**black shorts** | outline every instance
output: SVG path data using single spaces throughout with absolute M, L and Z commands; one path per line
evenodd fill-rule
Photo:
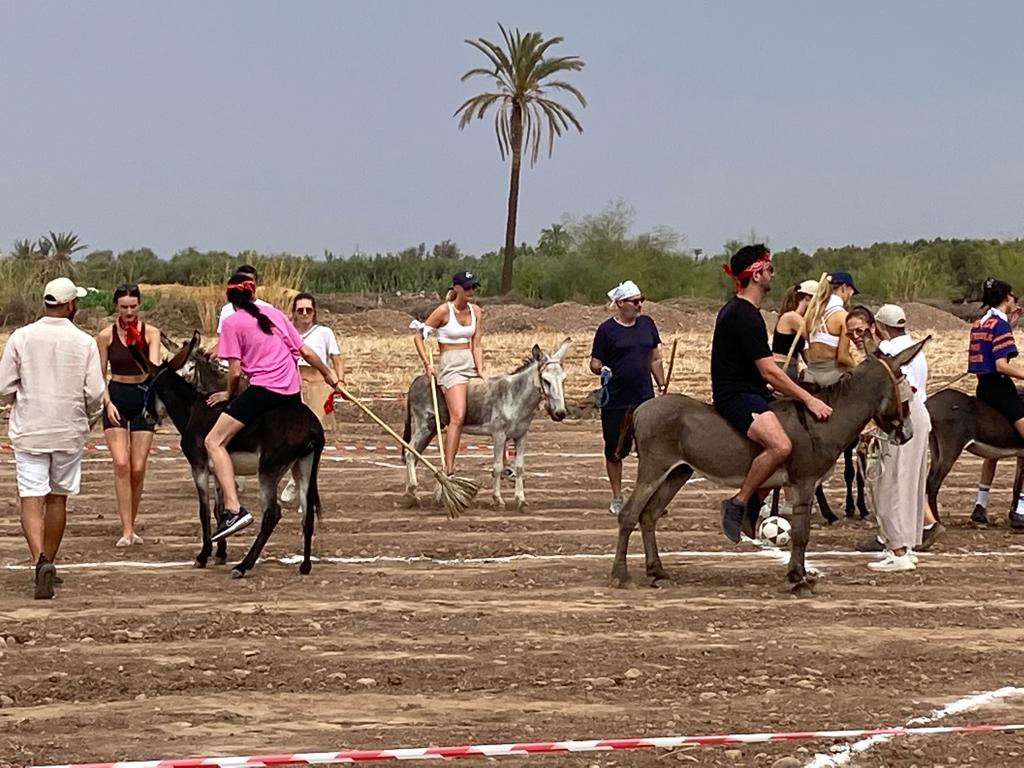
M 274 392 L 263 387 L 250 384 L 243 392 L 230 401 L 224 412 L 247 426 L 252 423 L 268 411 L 290 402 L 301 403 L 301 393 L 285 394 Z
M 751 393 L 744 393 L 728 398 L 723 401 L 714 401 L 714 409 L 738 431 L 745 437 L 754 421 L 754 415 L 769 411 L 769 400 L 760 395 Z
M 145 410 L 147 393 L 146 383 L 132 384 L 110 381 L 107 386 L 110 399 L 117 409 L 120 417 L 119 421 L 115 423 L 110 420 L 105 407 L 102 413 L 103 430 L 117 428 L 133 431 L 153 431 L 155 426 L 155 420 L 150 420 L 143 415 Z
M 617 452 L 618 444 L 620 439 L 625 418 L 630 409 L 622 408 L 614 408 L 610 409 L 601 409 L 602 434 L 604 439 L 604 455 L 607 460 L 614 463 L 621 462 L 632 450 L 633 441 L 631 433 L 623 443 L 621 454 Z
M 976 393 L 978 399 L 994 408 L 1012 424 L 1024 417 L 1024 404 L 1013 382 L 1009 377 L 999 374 L 984 374 L 978 376 L 978 381 Z

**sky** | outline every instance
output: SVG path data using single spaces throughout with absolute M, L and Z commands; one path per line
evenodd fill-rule
M 599 0 L 292 2 L 181 0 L 175 2 L 0 2 L 0 252 L 16 239 L 71 229 L 94 249 L 152 248 L 166 258 L 181 249 L 307 253 L 385 252 L 451 238 L 468 254 L 496 249 L 503 243 L 509 167 L 500 160 L 490 118 L 459 131 L 453 113 L 467 97 L 491 86 L 487 81 L 460 83 L 461 73 L 486 62 L 465 38 L 500 39 L 499 24 L 566 38 L 553 52 L 579 55 L 587 67 L 569 78 L 588 98 L 588 108 L 577 111 L 585 133 L 565 135 L 533 168 L 523 165 L 518 241 L 535 242 L 542 228 L 569 217 L 596 213 L 620 198 L 636 210 L 634 232 L 665 226 L 685 235 L 685 245 L 711 253 L 754 230 L 777 250 L 941 237 L 1024 237 L 1024 3 L 939 0 L 622 2 Z

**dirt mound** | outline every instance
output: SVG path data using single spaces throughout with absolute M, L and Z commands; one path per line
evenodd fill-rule
M 923 330 L 944 331 L 965 331 L 968 325 L 965 321 L 950 313 L 929 305 L 913 302 L 901 304 L 906 314 L 909 328 L 913 331 Z
M 391 309 L 384 309 L 374 308 L 358 313 L 338 315 L 334 314 L 321 316 L 321 321 L 343 334 L 371 333 L 373 334 L 408 333 L 410 323 L 413 318 L 407 313 Z

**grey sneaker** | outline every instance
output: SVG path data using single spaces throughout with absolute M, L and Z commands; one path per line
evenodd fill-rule
M 615 516 L 618 516 L 624 506 L 625 501 L 623 495 L 618 495 L 613 498 L 609 506 L 609 513 Z
M 945 531 L 945 527 L 940 522 L 936 522 L 929 528 L 925 527 L 923 531 L 922 544 L 918 547 L 918 551 L 927 551 Z

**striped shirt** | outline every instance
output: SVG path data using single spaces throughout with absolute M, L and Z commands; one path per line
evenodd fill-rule
M 968 372 L 976 374 L 989 374 L 997 372 L 996 361 L 1001 358 L 1010 359 L 1017 356 L 1018 352 L 1011 327 L 1005 314 L 997 309 L 990 309 L 987 313 L 972 325 L 970 337 Z

